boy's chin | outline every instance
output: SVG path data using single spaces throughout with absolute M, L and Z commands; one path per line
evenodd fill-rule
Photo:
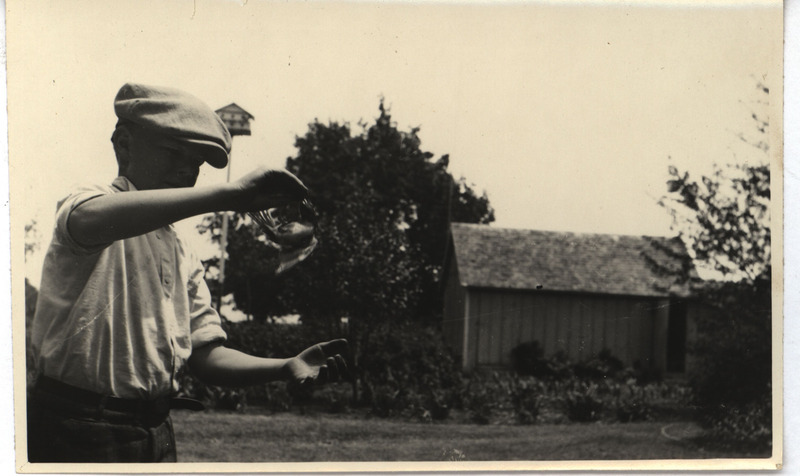
M 167 183 L 162 186 L 161 188 L 167 189 L 182 188 L 190 188 L 194 186 L 196 184 L 193 182 L 173 182 L 175 183 L 170 182 L 172 183 Z

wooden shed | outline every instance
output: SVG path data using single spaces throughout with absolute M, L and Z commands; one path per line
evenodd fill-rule
M 675 280 L 662 270 L 691 265 L 684 244 L 677 238 L 591 234 L 496 228 L 491 226 L 454 223 L 451 227 L 448 256 L 445 268 L 443 330 L 447 343 L 461 355 L 463 370 L 511 365 L 511 350 L 523 342 L 538 341 L 547 357 L 562 351 L 575 362 L 591 359 L 605 348 L 629 366 L 638 365 L 671 374 L 683 374 L 687 368 L 686 339 L 693 331 L 693 322 L 700 307 L 690 296 L 688 286 L 675 284 Z

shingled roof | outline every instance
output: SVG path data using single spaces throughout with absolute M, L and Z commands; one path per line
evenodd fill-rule
M 576 292 L 639 296 L 688 295 L 688 286 L 675 286 L 673 278 L 657 271 L 653 264 L 676 270 L 688 259 L 685 246 L 678 238 L 575 233 L 498 228 L 482 225 L 452 223 L 451 228 L 452 243 L 461 285 L 469 287 Z

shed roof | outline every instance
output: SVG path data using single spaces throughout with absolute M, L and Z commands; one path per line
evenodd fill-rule
M 486 225 L 452 223 L 451 228 L 452 242 L 461 286 L 523 290 L 540 290 L 643 296 L 688 295 L 688 286 L 674 284 L 676 279 L 656 269 L 678 269 L 687 264 L 694 275 L 685 246 L 679 238 L 576 233 L 497 228 Z

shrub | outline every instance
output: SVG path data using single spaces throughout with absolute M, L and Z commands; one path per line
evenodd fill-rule
M 483 424 L 488 424 L 496 410 L 500 408 L 502 398 L 498 398 L 502 392 L 496 382 L 490 381 L 477 374 L 474 374 L 465 389 L 464 404 L 464 408 L 468 413 L 470 420 L 476 423 Z
M 663 372 L 652 364 L 648 365 L 642 364 L 642 361 L 635 361 L 632 369 L 629 369 L 629 375 L 636 380 L 639 385 L 646 385 L 652 383 L 661 382 L 663 379 Z
M 559 351 L 550 358 L 546 358 L 540 343 L 537 341 L 531 341 L 522 343 L 512 349 L 511 354 L 512 365 L 514 369 L 519 375 L 526 376 L 532 376 L 541 379 L 553 379 L 560 380 L 571 377 L 574 365 L 570 360 L 565 352 Z
M 520 375 L 531 376 L 542 378 L 551 376 L 551 369 L 548 361 L 544 356 L 544 351 L 538 341 L 533 341 L 522 343 L 512 349 L 511 354 L 512 364 L 515 371 Z
M 189 372 L 184 372 L 179 377 L 180 387 L 179 396 L 191 398 L 201 401 L 207 408 L 223 410 L 244 411 L 247 406 L 247 397 L 244 389 L 219 387 L 205 384 L 187 373 Z
M 228 336 L 226 346 L 239 350 L 248 354 L 263 357 L 283 358 L 296 355 L 306 348 L 317 343 L 340 337 L 340 335 L 332 335 L 316 327 L 302 324 L 281 324 L 252 321 L 232 322 L 223 320 L 223 328 Z
M 616 419 L 621 422 L 646 421 L 651 419 L 653 415 L 652 399 L 648 397 L 646 390 L 638 385 L 628 383 L 620 386 L 621 388 L 619 394 L 614 402 Z
M 540 413 L 544 398 L 545 388 L 543 384 L 532 379 L 524 380 L 520 379 L 511 392 L 511 399 L 514 409 L 517 421 L 522 424 L 531 424 L 535 422 Z
M 623 370 L 624 366 L 621 360 L 612 355 L 611 351 L 607 349 L 602 349 L 596 357 L 585 362 L 581 362 L 574 365 L 573 370 L 573 374 L 577 377 L 583 379 L 599 380 L 606 379 L 617 379 Z
M 293 400 L 288 390 L 285 382 L 274 382 L 261 386 L 260 388 L 263 392 L 260 403 L 273 412 L 283 412 L 291 410 L 293 406 Z
M 580 422 L 592 422 L 600 419 L 604 406 L 603 401 L 597 396 L 598 384 L 592 384 L 586 385 L 581 383 L 566 389 L 563 398 L 566 415 L 571 421 Z
M 750 403 L 745 405 L 722 409 L 708 414 L 701 420 L 707 428 L 707 432 L 703 439 L 706 444 L 726 449 L 749 452 L 763 452 L 772 447 L 772 410 L 771 401 L 765 400 Z
M 698 337 L 690 343 L 689 350 L 694 361 L 690 375 L 690 382 L 705 425 L 722 438 L 744 445 L 763 448 L 771 441 L 771 412 L 767 410 L 771 403 L 772 392 L 771 385 L 772 365 L 771 342 L 771 282 L 768 274 L 751 283 L 743 282 L 720 284 L 710 289 L 705 289 L 705 301 L 714 306 L 714 311 L 703 316 L 698 322 Z
M 315 390 L 313 396 L 313 402 L 321 406 L 327 413 L 344 413 L 348 410 L 352 395 L 352 390 L 349 384 L 338 383 L 325 385 L 320 388 Z
M 357 370 L 362 390 L 361 403 L 370 407 L 378 414 L 421 414 L 428 410 L 431 418 L 445 417 L 453 406 L 460 404 L 458 388 L 462 385 L 461 372 L 449 348 L 444 344 L 441 332 L 436 329 L 415 324 L 391 323 L 372 330 L 364 347 L 360 349 L 359 366 Z
M 452 386 L 451 388 L 442 390 L 438 389 L 431 390 L 430 395 L 425 406 L 429 412 L 432 420 L 444 420 L 448 418 L 450 414 L 451 407 L 458 399 L 457 395 L 458 389 Z
M 379 385 L 372 390 L 371 412 L 375 415 L 381 417 L 388 417 L 398 415 L 402 409 L 403 405 L 400 394 L 400 391 L 389 385 Z

